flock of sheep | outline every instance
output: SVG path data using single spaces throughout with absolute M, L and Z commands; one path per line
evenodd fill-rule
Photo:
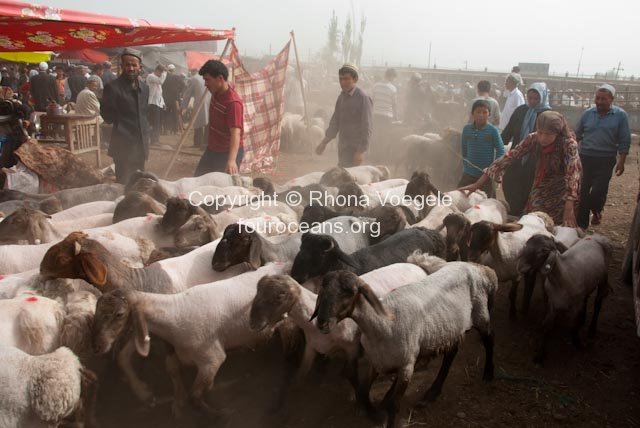
M 365 166 L 310 173 L 279 186 L 266 178 L 253 179 L 217 173 L 170 182 L 148 173 L 137 173 L 128 185 L 105 184 L 41 195 L 2 190 L 0 197 L 0 264 L 0 427 L 48 427 L 72 420 L 91 428 L 99 425 L 94 414 L 101 373 L 90 370 L 96 361 L 112 355 L 138 400 L 153 404 L 156 394 L 136 371 L 134 360 L 147 356 L 153 346 L 166 346 L 166 372 L 174 387 L 172 414 L 179 419 L 189 404 L 204 412 L 216 412 L 205 398 L 230 350 L 264 344 L 277 330 L 285 357 L 298 360 L 296 379 L 303 382 L 318 355 L 341 355 L 346 380 L 352 385 L 358 406 L 372 418 L 390 427 L 399 425 L 399 406 L 419 360 L 443 356 L 441 369 L 418 405 L 437 399 L 464 336 L 469 329 L 477 329 L 484 347 L 483 381 L 494 379 L 494 335 L 490 313 L 507 309 L 493 306 L 499 283 L 511 282 L 509 315 L 515 319 L 518 284 L 524 280 L 522 315 L 526 314 L 536 284 L 544 290 L 546 309 L 541 339 L 534 353 L 535 362 L 544 363 L 548 339 L 558 313 L 571 313 L 571 341 L 580 349 L 580 331 L 585 322 L 588 299 L 595 293 L 593 317 L 588 331 L 593 336 L 602 303 L 608 292 L 607 273 L 612 248 L 606 238 L 554 225 L 548 215 L 536 211 L 517 219 L 508 218 L 506 205 L 479 192 L 468 195 L 457 191 L 440 193 L 426 170 L 416 170 L 410 180 L 390 178 L 385 166 Z M 308 206 L 318 193 L 326 197 L 366 197 L 367 206 Z M 260 204 L 195 205 L 188 200 L 193 193 L 227 197 L 226 201 L 256 201 Z M 381 403 L 371 402 L 370 389 L 376 378 L 387 373 L 395 378 Z M 187 389 L 181 374 L 181 365 L 196 366 L 197 376 Z M 316 225 L 322 232 L 267 233 L 261 230 L 303 230 L 303 225 Z M 385 205 L 380 202 L 391 196 L 404 196 L 402 205 Z M 426 205 L 417 202 L 431 196 L 441 203 Z M 289 206 L 289 193 L 296 192 L 299 203 Z

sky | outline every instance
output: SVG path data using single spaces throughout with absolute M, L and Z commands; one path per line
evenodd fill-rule
M 289 32 L 294 29 L 300 55 L 303 61 L 316 54 L 326 43 L 328 22 L 334 9 L 342 29 L 347 18 L 354 10 L 357 22 L 363 13 L 367 20 L 364 41 L 363 64 L 426 67 L 428 60 L 428 49 L 431 42 L 431 63 L 443 68 L 503 71 L 507 72 L 518 62 L 550 62 L 551 72 L 576 74 L 582 50 L 580 74 L 590 75 L 607 71 L 621 64 L 620 74 L 640 76 L 640 57 L 637 53 L 637 24 L 640 17 L 640 2 L 611 0 L 605 2 L 590 0 L 540 0 L 533 2 L 505 0 L 468 1 L 462 0 L 429 1 L 387 0 L 237 0 L 225 2 L 212 0 L 110 0 L 36 0 L 35 2 L 51 6 L 146 19 L 150 21 L 209 27 L 218 29 L 236 27 L 236 41 L 241 54 L 256 56 L 278 52 L 287 41 Z

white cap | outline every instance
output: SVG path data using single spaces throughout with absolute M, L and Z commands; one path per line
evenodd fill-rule
M 39 65 L 39 69 L 42 71 L 47 71 L 48 69 L 48 64 L 45 62 L 41 62 Z
M 616 92 L 615 88 L 612 85 L 606 83 L 599 85 L 597 88 L 597 90 L 605 90 L 609 92 L 612 96 L 613 97 L 615 97 L 616 93 Z
M 176 65 L 170 64 L 167 66 L 167 70 L 172 71 L 174 71 L 176 67 L 174 66 Z

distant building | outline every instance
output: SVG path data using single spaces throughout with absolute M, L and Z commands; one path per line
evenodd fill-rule
M 520 68 L 520 74 L 531 76 L 538 76 L 543 77 L 549 75 L 549 69 L 550 65 L 547 63 L 524 63 L 520 62 L 518 65 Z

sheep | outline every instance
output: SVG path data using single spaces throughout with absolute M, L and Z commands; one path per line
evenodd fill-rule
M 282 223 L 287 226 L 283 230 L 293 231 L 297 230 L 297 215 L 288 205 L 274 201 L 265 201 L 257 206 L 247 205 L 228 210 L 211 216 L 202 210 L 196 210 L 197 214 L 192 215 L 178 230 L 175 234 L 175 246 L 180 247 L 203 245 L 222 236 L 226 227 L 240 220 L 252 221 L 253 217 L 258 224 L 263 223 L 262 228 L 267 229 L 270 235 L 280 234 L 283 228 L 275 225 Z M 273 227 L 264 227 L 269 223 L 274 223 Z
M 459 259 L 462 261 L 468 261 L 468 242 L 470 238 L 470 233 L 471 225 L 483 220 L 489 221 L 494 223 L 501 224 L 505 222 L 507 218 L 507 209 L 505 204 L 495 199 L 486 199 L 473 206 L 463 213 L 457 212 L 450 213 L 443 219 L 440 228 L 446 228 L 447 261 L 455 261 Z
M 196 286 L 184 292 L 172 295 L 149 293 L 121 289 L 106 293 L 98 300 L 93 331 L 94 351 L 98 354 L 107 353 L 115 341 L 132 325 L 135 346 L 139 354 L 144 357 L 148 355 L 150 348 L 149 334 L 156 335 L 172 345 L 179 360 L 185 364 L 196 365 L 198 370 L 191 394 L 193 402 L 202 409 L 209 410 L 209 406 L 204 401 L 204 393 L 211 388 L 218 370 L 226 358 L 227 351 L 238 347 L 251 346 L 268 338 L 270 334 L 253 332 L 249 327 L 249 310 L 255 294 L 258 280 L 266 274 L 284 274 L 291 265 L 279 263 L 272 263 L 258 269 L 230 279 Z M 171 371 L 175 391 L 174 414 L 179 414 L 185 398 L 179 375 Z
M 53 246 L 45 255 L 40 266 L 40 274 L 48 278 L 60 278 L 83 279 L 103 292 L 122 289 L 171 294 L 183 291 L 195 285 L 232 277 L 246 270 L 243 266 L 234 267 L 222 273 L 213 271 L 210 266 L 210 260 L 219 241 L 213 242 L 180 257 L 162 260 L 144 268 L 131 268 L 112 255 L 104 246 L 83 234 L 77 233 L 70 235 L 63 241 Z M 133 344 L 128 342 L 118 356 L 118 364 L 125 373 L 134 392 L 141 401 L 148 402 L 154 399 L 147 385 L 138 378 L 131 364 L 130 359 L 134 351 Z
M 121 184 L 110 183 L 108 184 L 100 184 L 84 187 L 60 190 L 51 194 L 31 194 L 15 191 L 4 191 L 0 195 L 0 202 L 5 201 L 18 199 L 22 200 L 39 202 L 52 197 L 60 201 L 63 209 L 67 209 L 77 205 L 95 201 L 111 200 L 112 201 L 123 194 L 124 188 Z
M 309 278 L 323 275 L 330 271 L 344 269 L 352 271 L 360 275 L 380 267 L 399 262 L 403 262 L 413 251 L 418 250 L 436 255 L 444 255 L 445 248 L 444 239 L 436 232 L 420 228 L 413 228 L 400 231 L 379 243 L 357 251 L 349 255 L 343 252 L 333 237 L 325 235 L 316 235 L 306 232 L 302 237 L 300 251 L 294 261 L 290 275 L 297 281 L 301 283 Z
M 26 242 L 31 245 L 36 244 L 55 242 L 61 239 L 72 231 L 111 225 L 112 214 L 104 214 L 61 222 L 52 222 L 51 216 L 39 210 L 35 210 L 30 208 L 23 207 L 16 210 L 3 221 L 0 225 L 0 242 L 3 244 L 19 244 Z
M 49 214 L 54 214 L 58 212 L 62 211 L 61 205 L 59 210 L 48 208 L 43 210 L 43 205 L 44 201 L 33 201 L 13 200 L 9 200 L 11 201 L 0 202 L 0 211 L 4 214 L 4 218 L 20 208 L 25 207 L 34 209 L 38 209 Z
M 11 299 L 0 299 L 0 346 L 12 346 L 32 355 L 38 355 L 54 351 L 60 346 L 66 346 L 80 356 L 90 354 L 90 331 L 97 299 L 93 293 L 86 291 L 69 292 L 65 297 L 67 303 L 63 305 L 57 301 L 41 296 L 30 294 L 22 294 Z
M 69 348 L 62 347 L 48 354 L 33 356 L 13 347 L 0 346 L 0 378 L 3 384 L 0 394 L 0 402 L 2 406 L 0 413 L 0 427 L 15 427 L 46 428 L 59 425 L 62 420 L 70 416 L 82 407 L 85 413 L 84 426 L 88 428 L 97 426 L 94 411 L 96 377 L 94 373 L 82 366 L 78 358 Z
M 308 372 L 317 353 L 327 355 L 337 350 L 343 352 L 346 362 L 345 369 L 347 376 L 358 396 L 357 379 L 357 359 L 359 355 L 359 336 L 356 325 L 350 320 L 343 321 L 328 335 L 323 335 L 309 320 L 315 308 L 317 295 L 300 284 L 287 275 L 265 275 L 258 283 L 256 296 L 253 301 L 250 314 L 250 325 L 253 330 L 258 331 L 274 326 L 283 319 L 289 316 L 297 326 L 303 330 L 306 339 L 304 355 L 298 373 L 298 379 L 303 379 Z M 397 263 L 364 274 L 360 278 L 369 284 L 376 295 L 380 297 L 399 287 L 424 279 L 426 275 L 425 271 L 414 264 L 404 263 Z M 358 397 L 358 401 L 362 404 L 366 403 Z
M 583 229 L 560 226 L 554 226 L 553 233 L 555 240 L 562 243 L 568 248 L 572 247 L 576 243 L 587 235 L 581 230 Z
M 390 174 L 389 169 L 385 166 L 378 166 L 364 165 L 348 168 L 338 167 L 334 167 L 325 172 L 322 176 L 319 183 L 325 186 L 332 187 L 338 187 L 343 184 L 354 182 L 361 185 L 390 179 Z
M 117 234 L 94 229 L 83 232 L 74 232 L 69 235 L 80 235 L 97 240 L 113 253 L 114 257 L 130 266 L 142 266 L 145 260 L 147 260 L 153 248 L 153 244 L 143 239 L 133 239 Z M 0 271 L 3 274 L 10 274 L 24 272 L 38 267 L 43 258 L 54 244 L 50 243 L 26 246 L 22 245 L 0 245 Z
M 150 196 L 160 203 L 165 204 L 167 199 L 171 196 L 167 190 L 158 182 L 150 178 L 142 177 L 132 184 L 125 186 L 125 192 L 128 193 L 134 191 L 146 194 Z
M 212 268 L 217 271 L 222 271 L 233 265 L 246 262 L 250 265 L 253 270 L 269 262 L 280 262 L 293 261 L 300 248 L 302 232 L 292 234 L 275 238 L 271 238 L 264 236 L 249 225 L 235 223 L 227 226 L 212 258 Z M 334 237 L 345 253 L 349 254 L 367 246 L 369 239 L 369 229 L 363 220 L 353 217 L 344 216 L 331 219 L 316 228 Z M 353 227 L 358 222 L 359 226 Z
M 524 274 L 539 273 L 545 278 L 544 287 L 547 304 L 547 310 L 543 323 L 543 336 L 534 359 L 536 363 L 542 364 L 546 356 L 547 343 L 554 326 L 555 320 L 559 312 L 570 312 L 574 317 L 571 332 L 571 339 L 576 349 L 581 349 L 580 330 L 585 323 L 587 304 L 590 296 L 596 291 L 593 315 L 589 328 L 589 337 L 595 337 L 598 319 L 603 301 L 609 292 L 608 277 L 608 269 L 612 251 L 611 242 L 603 236 L 595 234 L 580 240 L 568 249 L 558 243 L 551 237 L 540 234 L 531 237 L 526 243 L 519 259 L 518 270 Z
M 459 344 L 466 331 L 473 327 L 480 332 L 485 350 L 485 363 L 483 381 L 493 380 L 493 345 L 494 341 L 489 312 L 498 284 L 496 274 L 488 267 L 462 262 L 447 263 L 424 279 L 397 289 L 380 300 L 373 292 L 370 286 L 352 272 L 344 271 L 331 272 L 324 277 L 313 318 L 317 317 L 317 325 L 323 333 L 330 333 L 340 321 L 347 317 L 354 320 L 361 332 L 360 342 L 366 356 L 373 368 L 371 375 L 360 384 L 360 395 L 368 398 L 371 385 L 378 373 L 395 373 L 395 379 L 382 404 L 388 414 L 386 427 L 395 427 L 399 404 L 412 377 L 417 360 L 421 357 L 431 358 L 440 353 L 444 354 L 442 365 L 436 379 L 423 397 L 420 404 L 435 400 L 439 395 L 452 363 L 457 353 Z
M 512 281 L 509 295 L 510 303 L 510 309 L 509 316 L 512 321 L 516 318 L 516 309 L 517 289 L 521 274 L 517 268 L 517 260 L 520 253 L 531 236 L 539 233 L 549 236 L 553 236 L 547 231 L 545 218 L 549 215 L 535 212 L 523 216 L 515 223 L 498 224 L 487 221 L 481 221 L 471 226 L 469 240 L 469 260 L 473 262 L 481 262 L 493 268 L 501 282 Z M 522 307 L 523 316 L 527 314 L 533 289 L 533 282 L 527 280 Z
M 133 184 L 140 178 L 148 178 L 157 182 L 172 196 L 186 195 L 198 187 L 208 185 L 224 187 L 227 186 L 240 186 L 247 187 L 251 185 L 252 181 L 251 177 L 244 177 L 237 175 L 231 175 L 220 172 L 213 172 L 197 177 L 185 177 L 175 181 L 170 181 L 159 179 L 154 173 L 137 171 L 130 178 L 129 183 Z
M 166 209 L 163 205 L 148 195 L 140 192 L 133 191 L 126 194 L 124 198 L 117 205 L 114 210 L 113 217 L 113 224 L 129 218 L 138 217 L 142 217 L 149 213 L 160 215 L 163 215 Z
M 78 205 L 56 213 L 51 215 L 51 220 L 54 222 L 59 222 L 79 219 L 101 214 L 111 213 L 115 210 L 116 202 L 112 201 L 96 201 Z

